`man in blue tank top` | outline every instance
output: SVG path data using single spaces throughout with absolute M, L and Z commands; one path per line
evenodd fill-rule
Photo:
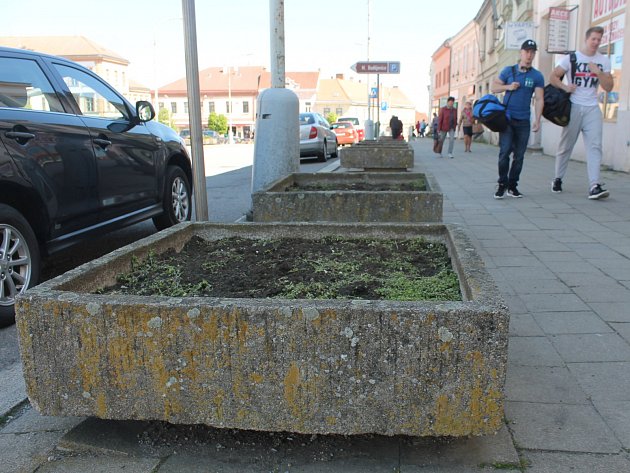
M 508 126 L 506 130 L 499 135 L 498 184 L 494 197 L 498 199 L 503 199 L 506 192 L 509 196 L 517 198 L 524 197 L 517 188 L 530 132 L 531 100 L 534 95 L 535 120 L 531 125 L 531 130 L 535 132 L 539 130 L 544 100 L 544 76 L 537 70 L 531 66 L 537 50 L 536 42 L 530 39 L 522 43 L 520 51 L 520 61 L 515 65 L 505 67 L 493 82 L 490 90 L 494 93 L 505 92 L 503 103 L 507 105 Z M 510 166 L 510 154 L 514 155 Z

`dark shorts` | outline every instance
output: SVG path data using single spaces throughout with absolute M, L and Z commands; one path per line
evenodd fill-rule
M 472 126 L 462 126 L 464 135 L 468 136 L 472 136 L 473 135 Z

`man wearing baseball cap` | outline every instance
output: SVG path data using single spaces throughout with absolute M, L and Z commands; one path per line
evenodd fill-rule
M 492 93 L 505 92 L 503 102 L 507 107 L 508 125 L 506 130 L 499 135 L 498 184 L 497 189 L 494 195 L 495 199 L 503 199 L 507 190 L 508 197 L 520 198 L 524 196 L 517 187 L 529 138 L 530 129 L 535 132 L 539 130 L 544 100 L 544 76 L 537 70 L 531 66 L 537 50 L 537 46 L 535 40 L 529 39 L 522 43 L 520 51 L 520 58 L 517 64 L 505 67 L 493 82 L 491 88 Z M 530 126 L 531 106 L 532 95 L 535 99 L 535 121 Z M 511 163 L 509 157 L 513 155 Z

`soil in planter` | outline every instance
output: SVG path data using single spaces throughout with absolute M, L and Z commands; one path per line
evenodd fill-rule
M 323 183 L 301 184 L 294 183 L 285 188 L 285 192 L 323 191 L 395 191 L 416 192 L 427 191 L 426 182 L 421 180 L 398 183 L 373 183 L 367 182 L 345 183 Z
M 132 261 L 132 271 L 119 276 L 116 286 L 103 289 L 98 293 L 175 296 L 198 296 L 242 298 L 407 300 L 461 300 L 458 278 L 452 268 L 446 245 L 421 238 L 404 240 L 356 239 L 325 237 L 318 240 L 294 238 L 259 240 L 236 237 L 211 241 L 194 236 L 178 254 L 171 250 L 159 255 L 151 254 L 144 262 Z

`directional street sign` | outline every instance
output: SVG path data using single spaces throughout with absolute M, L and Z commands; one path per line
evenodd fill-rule
M 392 61 L 380 61 L 378 62 L 372 61 L 368 62 L 358 62 L 351 66 L 352 70 L 358 73 L 377 74 L 400 74 L 400 62 Z

